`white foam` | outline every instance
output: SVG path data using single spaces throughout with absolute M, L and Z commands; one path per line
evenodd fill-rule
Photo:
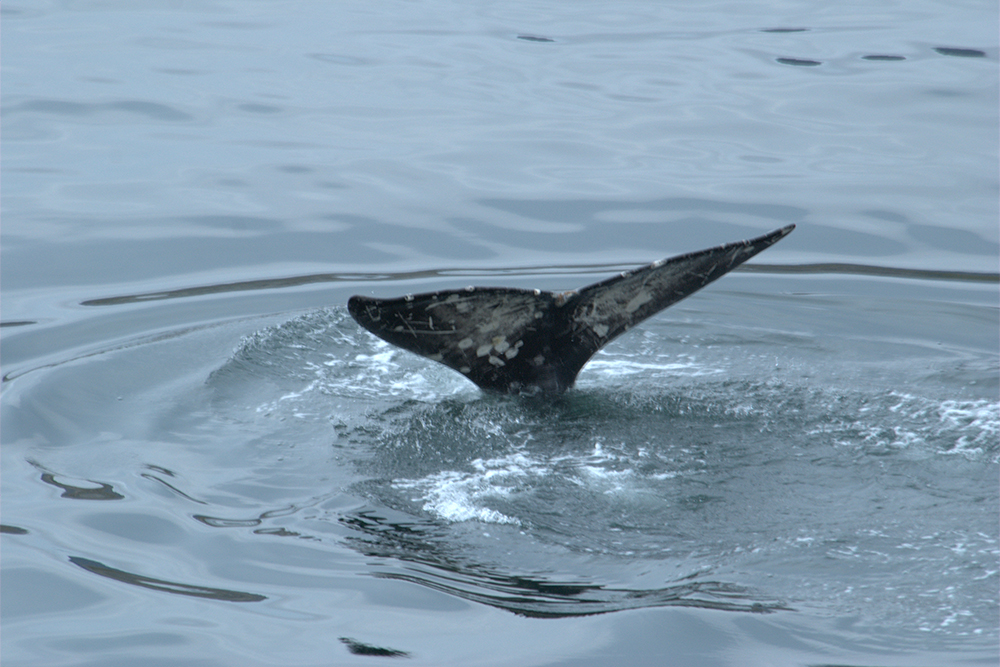
M 634 361 L 622 356 L 612 356 L 605 354 L 600 354 L 586 364 L 586 372 L 608 376 L 633 375 L 652 372 L 684 377 L 698 377 L 718 374 L 724 371 L 720 369 L 706 367 L 691 361 L 682 362 L 678 361 L 667 362 Z
M 913 450 L 923 447 L 942 455 L 960 455 L 969 458 L 976 458 L 991 450 L 995 451 L 1000 432 L 1000 403 L 986 400 L 935 400 L 902 393 L 894 392 L 889 394 L 894 403 L 881 407 L 876 403 L 857 410 L 858 419 L 821 424 L 809 431 L 809 435 L 832 434 L 837 445 Z
M 520 525 L 520 520 L 484 506 L 489 500 L 509 496 L 530 477 L 546 476 L 551 470 L 547 465 L 518 452 L 504 457 L 489 459 L 477 459 L 471 462 L 474 471 L 467 472 L 445 471 L 416 480 L 397 480 L 392 483 L 394 488 L 419 491 L 419 495 L 411 499 L 415 502 L 421 502 L 423 509 L 447 521 L 456 522 L 475 520 L 487 523 L 509 524 Z
M 593 493 L 616 494 L 630 492 L 635 475 L 633 461 L 606 450 L 599 441 L 589 454 L 556 456 L 546 460 L 533 457 L 521 451 L 491 459 L 476 459 L 470 462 L 472 471 L 444 471 L 419 479 L 400 479 L 393 482 L 393 488 L 417 492 L 410 500 L 421 504 L 422 509 L 442 519 L 453 522 L 469 521 L 521 525 L 521 520 L 489 507 L 491 501 L 514 498 L 519 491 L 535 488 L 543 477 L 556 474 L 564 481 L 590 489 Z

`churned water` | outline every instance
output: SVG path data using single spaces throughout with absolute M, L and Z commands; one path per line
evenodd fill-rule
M 997 8 L 989 3 L 738 4 L 588 3 L 491 6 L 437 1 L 329 6 L 309 3 L 6 3 L 3 8 L 2 447 L 2 658 L 5 665 L 160 665 L 503 664 L 852 665 L 997 664 L 1000 635 L 1000 393 L 998 299 Z M 789 223 L 799 228 L 754 261 L 618 339 L 583 368 L 574 391 L 547 401 L 485 395 L 451 370 L 389 346 L 357 327 L 343 306 L 353 293 L 387 296 L 476 284 L 567 290 L 661 257 L 754 236 Z

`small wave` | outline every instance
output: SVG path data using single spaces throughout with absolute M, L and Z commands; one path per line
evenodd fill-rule
M 882 400 L 872 400 L 867 396 L 858 396 L 864 402 L 849 415 L 840 410 L 838 415 L 811 428 L 809 435 L 825 434 L 834 437 L 837 444 L 846 447 L 860 447 L 872 453 L 900 450 L 921 451 L 928 454 L 957 455 L 972 459 L 996 455 L 1000 444 L 1000 403 L 982 399 L 974 400 L 934 399 L 897 392 L 887 392 Z
M 336 307 L 310 312 L 276 325 L 263 328 L 242 339 L 229 361 L 210 375 L 208 383 L 228 401 L 240 396 L 240 404 L 247 404 L 257 394 L 262 400 L 253 407 L 258 414 L 297 416 L 328 414 L 331 403 L 347 407 L 349 412 L 400 401 L 411 400 L 428 403 L 464 393 L 474 395 L 477 391 L 473 385 L 444 367 L 435 368 L 416 356 L 393 347 L 362 330 L 350 319 L 344 308 Z
M 790 609 L 784 602 L 747 587 L 715 578 L 701 570 L 665 581 L 662 587 L 650 588 L 602 584 L 585 576 L 551 576 L 550 571 L 565 567 L 552 561 L 553 554 L 543 555 L 546 573 L 532 572 L 538 568 L 522 567 L 512 574 L 503 568 L 484 564 L 482 552 L 469 559 L 456 544 L 454 537 L 434 526 L 383 511 L 364 510 L 342 518 L 342 524 L 357 532 L 356 545 L 367 554 L 391 559 L 374 576 L 411 582 L 464 599 L 502 609 L 527 617 L 556 618 L 607 613 L 631 609 L 671 606 L 695 607 L 740 612 L 765 613 Z

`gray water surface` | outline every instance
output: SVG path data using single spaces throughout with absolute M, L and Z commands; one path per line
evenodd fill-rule
M 4 5 L 0 470 L 2 474 L 2 658 L 4 665 L 308 665 L 398 663 L 484 665 L 993 665 L 998 656 L 1000 441 L 997 15 L 995 4 L 920 3 L 671 7 L 656 2 L 483 6 L 437 1 L 386 5 L 93 3 Z M 658 258 L 758 235 L 791 222 L 797 231 L 744 267 L 616 340 L 582 369 L 576 389 L 550 402 L 483 395 L 456 372 L 388 346 L 357 327 L 343 307 L 352 293 L 391 296 L 474 284 L 570 290 Z

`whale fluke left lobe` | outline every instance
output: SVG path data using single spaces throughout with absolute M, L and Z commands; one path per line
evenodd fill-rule
M 754 239 L 736 242 L 655 262 L 575 291 L 559 293 L 511 288 L 472 287 L 385 299 L 355 296 L 348 301 L 349 312 L 362 327 L 384 340 L 457 370 L 484 390 L 518 394 L 559 394 L 572 386 L 580 369 L 601 347 L 650 316 L 692 294 L 789 234 L 794 228 L 794 224 Z

